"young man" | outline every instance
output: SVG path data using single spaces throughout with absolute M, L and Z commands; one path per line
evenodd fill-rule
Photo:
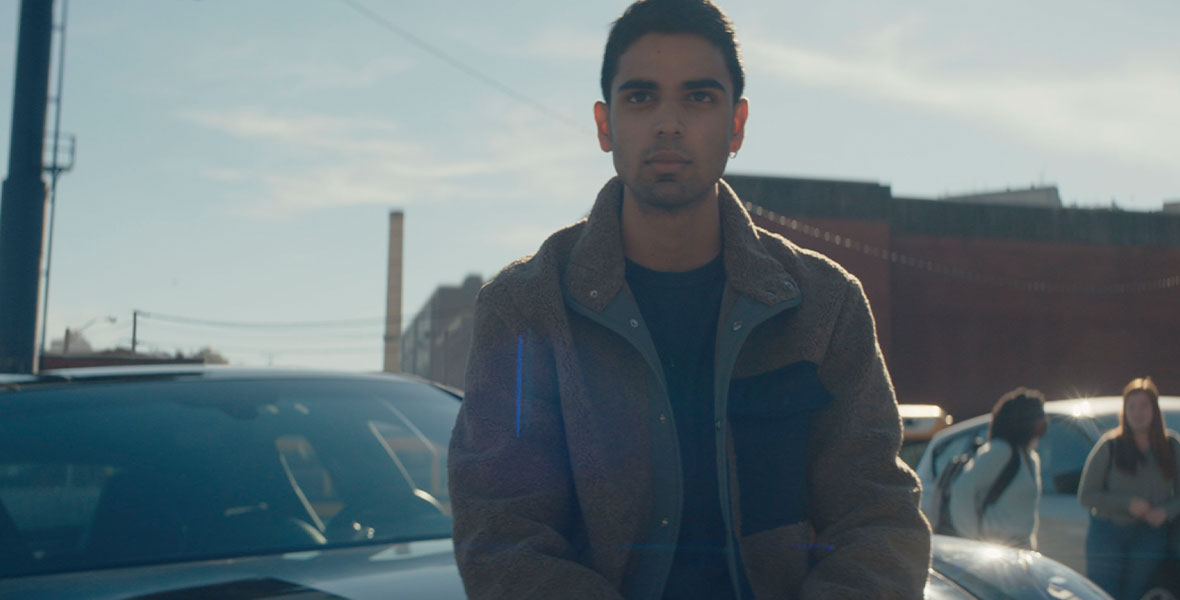
M 895 458 L 902 437 L 897 409 L 864 294 L 857 280 L 831 261 L 755 226 L 721 176 L 729 154 L 741 148 L 748 109 L 732 25 L 710 0 L 640 0 L 615 23 L 607 43 L 602 70 L 603 101 L 594 106 L 600 147 L 612 155 L 618 176 L 605 185 L 587 219 L 552 235 L 535 255 L 510 265 L 480 292 L 464 402 L 453 435 L 449 463 L 457 562 L 471 598 L 920 598 L 928 569 L 930 532 L 919 511 L 917 478 Z

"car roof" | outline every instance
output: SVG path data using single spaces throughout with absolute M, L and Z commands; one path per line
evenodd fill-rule
M 937 419 L 946 414 L 944 409 L 940 405 L 932 404 L 916 404 L 902 403 L 898 405 L 899 413 L 903 418 L 907 417 L 914 418 L 933 418 Z
M 1047 401 L 1044 406 L 1047 414 L 1062 415 L 1077 417 L 1086 417 L 1106 415 L 1117 415 L 1122 409 L 1122 396 L 1098 396 L 1091 397 Z M 966 419 L 939 431 L 934 435 L 933 440 L 937 440 L 980 425 L 988 422 L 991 417 L 990 412 Z M 1180 412 L 1180 396 L 1159 396 L 1160 409 L 1164 410 Z
M 329 379 L 339 378 L 395 380 L 428 384 L 461 396 L 461 392 L 412 375 L 378 372 L 354 372 L 308 369 L 240 367 L 220 365 L 177 364 L 173 365 L 145 365 L 88 367 L 48 370 L 35 375 L 17 374 L 0 374 L 0 392 L 52 386 L 107 382 L 139 382 L 169 380 L 202 380 Z

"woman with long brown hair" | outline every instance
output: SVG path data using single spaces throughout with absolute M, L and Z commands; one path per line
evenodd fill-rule
M 1180 476 L 1176 473 L 1180 460 L 1180 436 L 1166 429 L 1158 403 L 1159 391 L 1149 376 L 1132 380 L 1124 389 L 1120 425 L 1100 438 L 1086 461 L 1079 488 L 1079 502 L 1090 509 L 1091 519 L 1086 542 L 1087 576 L 1117 599 L 1138 599 L 1146 590 L 1153 572 L 1162 559 L 1167 541 L 1165 524 L 1180 515 Z

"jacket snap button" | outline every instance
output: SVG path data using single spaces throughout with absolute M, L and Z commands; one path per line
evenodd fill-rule
M 715 427 L 717 430 L 721 430 L 722 428 L 722 423 L 719 419 L 718 421 L 715 421 Z
M 599 294 L 597 290 L 590 290 L 588 295 L 592 298 L 597 298 Z
M 737 331 L 741 329 L 743 324 L 742 321 L 735 321 L 732 325 L 732 329 L 733 331 Z
M 660 522 L 661 527 L 666 527 L 669 525 L 670 521 L 668 518 L 662 518 Z
M 665 423 L 667 419 L 665 414 L 661 413 L 658 418 L 661 423 Z
M 632 328 L 636 328 L 639 326 L 639 322 L 636 319 L 632 318 L 634 319 L 630 319 L 629 323 Z

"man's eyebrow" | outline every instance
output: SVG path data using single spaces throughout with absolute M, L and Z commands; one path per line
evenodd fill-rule
M 724 86 L 717 80 L 712 78 L 707 78 L 703 79 L 686 81 L 682 84 L 682 88 L 686 90 L 715 89 L 725 92 L 726 90 Z
M 658 85 L 653 80 L 635 79 L 628 80 L 619 85 L 616 91 L 621 92 L 628 90 L 639 90 L 652 91 L 658 89 Z

